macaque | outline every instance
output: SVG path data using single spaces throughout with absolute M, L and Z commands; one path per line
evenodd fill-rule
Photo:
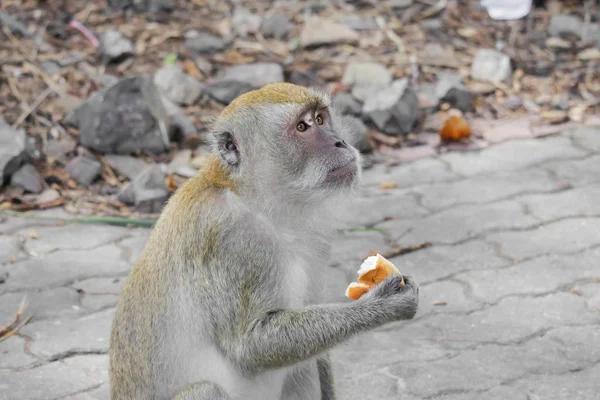
M 412 319 L 418 307 L 418 285 L 411 276 L 390 276 L 356 301 L 322 304 L 317 297 L 321 270 L 327 266 L 329 239 L 340 205 L 353 194 L 360 181 L 360 153 L 344 140 L 347 132 L 342 119 L 333 111 L 329 96 L 318 91 L 286 83 L 275 83 L 241 95 L 225 108 L 212 127 L 213 154 L 208 165 L 176 191 L 163 210 L 139 259 L 130 274 L 116 310 L 110 341 L 110 379 L 112 400 L 334 400 L 335 394 L 328 351 L 353 336 L 393 321 Z

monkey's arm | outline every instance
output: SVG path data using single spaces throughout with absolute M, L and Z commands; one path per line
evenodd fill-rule
M 320 383 L 321 389 L 321 400 L 336 400 L 334 380 L 330 357 L 329 353 L 325 353 L 317 358 L 317 366 L 319 374 Z
M 254 372 L 291 365 L 322 353 L 350 338 L 352 335 L 369 330 L 396 319 L 411 319 L 416 311 L 414 296 L 409 293 L 406 297 L 399 295 L 395 295 L 398 299 L 369 298 L 350 303 L 318 305 L 299 309 L 289 309 L 269 312 L 253 321 L 245 332 L 232 343 L 228 344 L 230 355 L 242 369 Z M 399 280 L 391 283 L 399 287 Z

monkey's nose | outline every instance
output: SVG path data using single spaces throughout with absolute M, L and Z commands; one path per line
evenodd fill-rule
M 347 143 L 343 140 L 338 140 L 337 142 L 336 140 L 335 146 L 339 148 L 346 148 L 348 147 Z

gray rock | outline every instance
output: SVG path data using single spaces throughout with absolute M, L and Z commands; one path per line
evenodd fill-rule
M 383 87 L 374 85 L 355 85 L 351 91 L 352 96 L 359 101 L 365 103 L 366 99 L 374 95 L 380 91 L 384 89 Z
M 0 115 L 0 184 L 17 170 L 23 162 L 26 157 L 26 135 L 24 130 L 20 129 L 13 129 Z
M 294 29 L 294 26 L 288 17 L 280 13 L 274 13 L 263 20 L 261 27 L 261 31 L 264 37 L 272 37 L 279 40 L 286 38 Z
M 226 70 L 220 80 L 227 81 L 237 81 L 249 84 L 255 87 L 260 87 L 270 83 L 283 82 L 284 80 L 283 69 L 281 65 L 276 63 L 262 62 L 256 62 L 258 63 L 236 65 Z
M 349 44 L 357 44 L 359 40 L 359 36 L 357 32 L 347 26 L 323 19 L 315 17 L 305 22 L 304 26 L 300 34 L 300 43 L 302 47 L 310 47 L 324 45 Z
M 58 63 L 53 61 L 45 60 L 40 63 L 41 68 L 47 75 L 52 76 L 60 75 L 61 71 L 61 67 Z
M 562 14 L 552 15 L 548 29 L 548 32 L 553 36 L 567 35 L 571 34 L 581 38 L 584 25 L 582 19 L 574 15 Z
M 76 63 L 84 60 L 87 58 L 87 54 L 82 52 L 76 51 L 72 51 L 67 54 L 59 59 L 58 62 L 61 67 L 65 67 Z
M 414 90 L 409 85 L 408 78 L 394 81 L 390 86 L 371 95 L 365 102 L 363 106 L 363 114 L 375 123 L 379 130 L 392 135 L 406 134 L 410 132 L 417 121 L 419 116 L 419 100 Z
M 166 166 L 157 164 L 149 166 L 124 187 L 121 192 L 117 195 L 117 199 L 123 203 L 135 205 L 136 209 L 141 212 L 150 213 L 160 212 L 169 196 L 169 192 L 165 180 L 167 171 Z
M 258 32 L 261 26 L 262 20 L 262 16 L 250 13 L 248 10 L 241 8 L 236 8 L 233 14 L 231 21 L 232 27 L 235 34 L 241 37 L 245 37 L 249 34 L 254 34 Z
M 38 197 L 37 195 L 37 202 L 40 203 L 49 203 L 54 201 L 60 198 L 60 194 L 54 189 L 45 189 Z
M 183 136 L 184 137 L 196 134 L 197 133 L 197 129 L 193 121 L 185 115 L 183 110 L 163 93 L 161 93 L 162 102 L 171 121 L 171 128 L 169 131 L 169 137 L 172 139 Z
M 37 194 L 42 192 L 43 188 L 42 182 L 42 178 L 36 169 L 30 164 L 25 164 L 14 173 L 11 178 L 11 185 L 20 187 L 24 189 L 25 191 Z
M 0 11 L 0 25 L 4 26 L 13 33 L 19 34 L 25 37 L 31 37 L 33 34 L 28 30 L 27 26 L 6 12 Z
M 392 75 L 384 65 L 373 62 L 350 62 L 346 67 L 342 80 L 343 85 L 349 85 L 353 87 L 352 92 L 353 96 L 358 99 L 364 101 L 372 93 L 377 92 L 389 86 L 393 79 Z
M 474 96 L 463 83 L 462 77 L 458 73 L 447 71 L 443 71 L 437 74 L 437 82 L 435 88 L 435 94 L 439 101 L 449 103 L 453 105 L 464 112 L 470 111 L 473 106 Z
M 150 164 L 140 159 L 131 156 L 119 155 L 106 155 L 104 159 L 110 166 L 112 169 L 131 180 L 143 172 Z
M 124 35 L 120 31 L 109 30 L 100 35 L 99 42 L 98 51 L 105 62 L 120 60 L 133 54 L 133 43 Z
M 345 92 L 341 92 L 334 95 L 332 102 L 335 109 L 342 114 L 360 116 L 362 109 L 362 105 L 350 94 Z
M 229 104 L 238 96 L 254 89 L 253 85 L 243 82 L 232 80 L 223 80 L 207 85 L 204 90 L 210 97 L 223 104 Z
M 216 36 L 206 32 L 198 32 L 193 35 L 186 36 L 185 44 L 186 48 L 191 51 L 201 54 L 209 54 L 221 51 L 228 47 L 230 43 L 230 41 Z
M 194 78 L 186 74 L 176 65 L 167 65 L 158 70 L 154 76 L 154 82 L 158 88 L 164 92 L 168 98 L 176 103 L 186 105 L 190 105 L 196 102 L 200 96 L 202 91 L 203 85 Z
M 151 13 L 160 12 L 169 12 L 173 11 L 175 7 L 172 0 L 109 0 L 109 6 L 114 10 L 131 9 L 138 12 L 147 12 Z
M 515 95 L 511 95 L 504 100 L 503 105 L 508 109 L 512 111 L 516 111 L 524 105 L 523 101 L 520 96 Z
M 103 169 L 102 164 L 98 160 L 85 156 L 78 156 L 69 162 L 66 167 L 67 172 L 71 175 L 74 180 L 83 186 L 89 186 L 95 179 L 99 177 Z
M 367 152 L 371 149 L 368 139 L 368 129 L 361 119 L 355 117 L 350 115 L 345 115 L 347 116 L 342 117 L 342 122 L 349 136 L 348 142 L 362 153 Z
M 350 28 L 357 31 L 362 31 L 375 30 L 379 29 L 377 24 L 374 19 L 375 18 L 369 17 L 365 18 L 357 15 L 347 15 L 340 18 L 338 21 Z
M 82 145 L 97 151 L 107 153 L 127 153 L 140 150 L 160 153 L 169 149 L 168 131 L 170 127 L 170 122 L 162 101 L 160 92 L 150 77 L 140 76 L 132 76 L 120 80 L 117 84 L 96 93 L 66 118 L 67 122 L 78 127 L 80 131 L 80 141 Z
M 509 56 L 493 49 L 478 49 L 472 65 L 471 75 L 474 79 L 484 81 L 498 81 L 500 82 L 509 80 L 512 74 L 512 69 Z
M 558 110 L 568 111 L 570 107 L 569 103 L 569 99 L 568 96 L 558 96 L 553 99 L 552 104 L 555 108 L 560 109 Z

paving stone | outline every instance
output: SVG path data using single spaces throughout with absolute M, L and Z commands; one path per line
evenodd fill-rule
M 459 282 L 450 280 L 440 282 L 436 282 L 423 286 L 421 283 L 419 294 L 419 307 L 415 319 L 425 315 L 434 314 L 443 314 L 451 312 L 467 312 L 478 308 L 482 305 L 474 300 L 471 295 L 467 295 L 467 287 Z
M 596 126 L 584 126 L 586 127 L 581 127 L 575 130 L 572 134 L 573 141 L 579 146 L 587 149 L 594 152 L 600 152 L 600 127 Z
M 372 251 L 376 251 L 382 253 L 389 249 L 381 232 L 373 231 L 346 231 L 335 236 L 331 248 L 330 260 L 333 265 L 340 264 L 340 268 L 346 268 L 355 273 L 360 267 L 360 265 L 368 253 Z
M 462 271 L 481 269 L 491 269 L 506 265 L 509 263 L 497 255 L 493 245 L 480 240 L 476 240 L 453 246 L 435 245 L 431 247 L 389 259 L 404 273 L 413 276 L 421 284 L 434 281 L 455 273 Z
M 24 367 L 37 362 L 37 359 L 28 354 L 25 353 L 26 342 L 24 338 L 16 336 L 12 336 L 0 342 L 0 370 L 5 369 L 14 369 Z M 0 384 L 0 397 L 2 390 L 2 384 Z
M 450 348 L 459 349 L 482 343 L 510 344 L 522 340 L 543 330 L 566 325 L 598 323 L 598 315 L 586 309 L 583 297 L 568 292 L 535 297 L 507 297 L 494 306 L 462 316 L 440 314 L 430 318 L 423 318 L 403 327 L 400 323 L 393 323 L 388 325 L 387 329 L 392 330 L 402 328 L 403 335 L 416 335 L 425 340 L 442 343 Z
M 126 279 L 124 276 L 119 278 L 94 278 L 78 282 L 72 285 L 72 288 L 76 291 L 80 293 L 82 307 L 88 310 L 93 310 L 95 311 L 115 306 L 119 296 L 122 291 Z
M 393 181 L 397 183 L 397 187 L 401 188 L 436 182 L 442 182 L 458 178 L 457 175 L 449 171 L 447 166 L 442 162 L 436 159 L 427 158 L 388 169 L 384 166 L 379 164 L 372 168 L 363 172 L 363 183 L 365 187 L 377 186 L 386 182 Z
M 600 170 L 600 155 L 596 155 L 580 160 L 565 160 L 550 162 L 543 165 L 544 168 L 550 171 L 562 182 L 571 184 L 573 186 L 578 186 L 596 182 L 600 182 L 600 174 L 596 173 Z
M 554 373 L 562 373 L 600 359 L 600 350 L 593 351 L 594 354 L 585 354 L 586 343 L 592 343 L 600 337 L 595 326 L 583 328 L 569 328 L 552 336 L 537 338 L 516 346 L 483 345 L 473 350 L 464 351 L 456 357 L 427 363 L 427 373 L 422 373 L 422 365 L 414 365 L 410 362 L 402 362 L 396 367 L 390 367 L 390 373 L 403 378 L 408 384 L 408 391 L 424 397 L 434 396 L 443 392 L 477 390 L 483 390 L 495 387 L 505 381 L 517 378 L 527 374 Z M 570 336 L 582 336 L 566 343 L 555 339 L 564 336 Z
M 109 335 L 114 313 L 113 309 L 92 314 L 78 319 L 55 319 L 29 323 L 21 329 L 20 333 L 32 338 L 30 353 L 48 360 L 58 359 L 75 352 L 107 352 L 109 344 Z
M 26 297 L 26 314 L 31 316 L 36 320 L 57 317 L 73 318 L 81 314 L 82 310 L 80 306 L 79 296 L 75 290 L 63 287 L 46 290 L 40 292 L 16 293 L 7 293 L 0 296 L 0 302 L 3 306 L 0 310 L 0 327 L 4 323 L 12 319 L 17 311 L 23 299 Z
M 476 204 L 485 203 L 527 192 L 556 190 L 560 188 L 560 184 L 550 177 L 546 171 L 536 168 L 523 171 L 504 171 L 484 176 L 478 176 L 456 182 L 434 184 L 414 189 L 422 195 L 421 204 L 427 208 L 436 210 L 460 204 Z
M 26 400 L 33 400 L 58 399 L 96 386 L 108 381 L 108 355 L 86 355 L 70 357 L 63 360 L 46 364 L 37 368 L 29 369 L 16 372 L 0 371 L 0 399 L 5 400 L 13 399 Z
M 98 388 L 82 393 L 79 393 L 72 396 L 65 397 L 64 400 L 110 400 L 110 386 L 108 383 L 102 385 Z
M 0 235 L 0 264 L 4 264 L 9 262 L 14 259 L 21 254 L 18 238 L 15 236 Z
M 600 279 L 592 280 L 592 283 L 577 285 L 573 288 L 576 290 L 582 292 L 588 309 L 594 312 L 600 312 Z
M 553 400 L 575 399 L 580 400 L 593 400 L 597 399 L 600 392 L 600 383 L 598 379 L 600 375 L 600 363 L 594 366 L 580 371 L 574 371 L 571 373 L 558 376 L 550 375 L 545 375 L 535 376 L 535 379 L 525 378 L 511 385 L 522 390 L 528 394 L 528 399 Z
M 150 230 L 146 230 L 146 232 L 140 230 L 141 234 L 131 238 L 127 238 L 119 242 L 119 247 L 124 249 L 124 258 L 133 264 L 136 262 L 147 243 L 150 232 Z
M 359 376 L 353 376 L 338 373 L 338 369 L 334 366 L 334 375 L 336 387 L 336 395 L 341 399 L 378 399 L 376 400 L 398 399 L 398 379 L 377 371 L 366 371 Z M 403 400 L 408 399 L 402 397 Z
M 545 221 L 552 221 L 560 218 L 580 216 L 600 216 L 600 184 L 591 184 L 593 185 L 573 189 L 550 195 L 543 194 L 537 195 L 531 195 L 520 197 L 516 200 L 525 205 L 533 216 Z
M 577 255 L 559 256 L 553 255 L 540 257 L 503 269 L 471 271 L 457 275 L 453 278 L 469 283 L 473 295 L 488 302 L 494 302 L 503 296 L 519 294 L 537 294 L 550 293 L 583 278 L 600 278 L 600 269 L 597 264 L 600 257 L 600 249 L 595 249 Z
M 484 232 L 492 230 L 523 228 L 534 226 L 538 221 L 529 215 L 525 215 L 520 204 L 514 201 L 505 201 L 484 205 L 464 205 L 445 210 L 421 219 L 414 219 L 409 221 L 401 220 L 388 221 L 377 225 L 380 229 L 388 230 L 395 239 L 399 240 L 400 244 L 416 244 L 426 242 L 452 244 L 474 237 Z
M 424 216 L 428 213 L 426 210 L 418 205 L 415 197 L 405 193 L 391 193 L 374 197 L 365 197 L 354 200 L 351 204 L 344 208 L 345 212 L 340 216 L 341 227 L 359 227 L 378 223 L 388 218 L 412 218 Z
M 600 239 L 597 234 L 600 230 L 600 219 L 577 218 L 559 221 L 541 226 L 535 229 L 519 232 L 504 232 L 488 234 L 486 240 L 499 246 L 503 255 L 519 260 L 545 254 L 553 253 L 558 254 L 575 252 L 600 243 Z
M 553 138 L 511 141 L 504 142 L 487 148 L 479 152 L 454 152 L 443 155 L 441 159 L 451 164 L 452 170 L 457 173 L 466 176 L 472 176 L 485 173 L 490 173 L 505 170 L 520 170 L 552 159 L 584 157 L 587 153 L 572 146 L 569 139 L 565 137 L 551 137 Z
M 80 251 L 71 250 L 55 252 L 35 259 L 28 260 L 8 266 L 0 266 L 0 277 L 5 270 L 10 273 L 5 285 L 0 286 L 0 294 L 9 291 L 52 287 L 88 278 L 103 276 L 122 276 L 128 273 L 130 269 L 130 265 L 121 259 L 121 250 L 115 246 L 111 245 L 96 248 L 92 250 Z
M 336 347 L 332 352 L 332 360 L 336 370 L 336 378 L 345 376 L 347 384 L 352 385 L 351 380 L 373 390 L 375 386 L 366 384 L 362 377 L 381 368 L 385 365 L 393 365 L 409 361 L 415 363 L 428 363 L 441 358 L 456 355 L 456 350 L 445 349 L 430 341 L 426 340 L 419 336 L 412 336 L 404 334 L 402 330 L 387 331 L 379 330 L 374 330 L 359 335 L 347 342 Z M 377 349 L 385 349 L 385 363 L 381 359 L 381 354 Z
M 63 250 L 90 249 L 113 242 L 128 235 L 128 230 L 120 227 L 105 225 L 74 224 L 67 229 L 63 226 L 47 227 L 41 227 L 34 230 L 40 235 L 37 239 L 27 238 L 25 246 L 28 251 L 38 254 L 45 253 L 59 249 Z M 24 237 L 27 233 L 23 231 L 18 233 Z

